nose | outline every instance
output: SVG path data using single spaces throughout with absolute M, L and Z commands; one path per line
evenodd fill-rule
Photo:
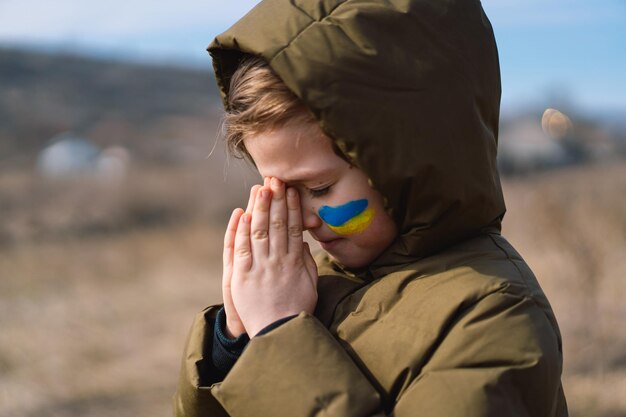
M 323 224 L 315 209 L 311 207 L 302 207 L 302 212 L 303 230 L 309 230 L 318 228 Z

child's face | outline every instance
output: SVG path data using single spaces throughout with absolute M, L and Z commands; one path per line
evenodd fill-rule
M 247 137 L 243 143 L 263 177 L 275 177 L 298 190 L 302 206 L 303 226 L 333 258 L 347 267 L 356 268 L 368 265 L 393 241 L 397 233 L 396 225 L 385 210 L 381 194 L 370 187 L 365 173 L 344 160 L 335 153 L 330 140 L 315 123 L 304 124 L 297 123 Z

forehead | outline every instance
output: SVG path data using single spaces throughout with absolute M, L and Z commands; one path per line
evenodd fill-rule
M 337 168 L 346 163 L 334 152 L 331 140 L 325 135 L 316 124 L 289 124 L 272 130 L 249 136 L 244 139 L 244 144 L 262 176 L 274 176 L 286 182 L 308 181 Z

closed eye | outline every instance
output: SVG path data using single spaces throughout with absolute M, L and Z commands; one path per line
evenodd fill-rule
M 327 187 L 316 189 L 308 189 L 309 193 L 313 198 L 317 198 L 326 195 L 330 190 L 331 186 L 325 186 Z

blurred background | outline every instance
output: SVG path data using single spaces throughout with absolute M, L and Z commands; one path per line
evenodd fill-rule
M 181 0 L 167 3 L 142 0 L 112 0 L 98 3 L 73 0 L 0 0 L 0 417 L 113 416 L 169 416 L 184 340 L 193 316 L 205 306 L 220 301 L 221 241 L 227 217 L 233 207 L 243 205 L 250 185 L 257 181 L 256 173 L 239 160 L 228 158 L 218 138 L 221 111 L 206 45 L 252 7 L 256 1 Z M 622 0 L 483 0 L 484 7 L 493 24 L 500 51 L 503 91 L 499 159 L 508 208 L 503 231 L 531 265 L 552 303 L 562 328 L 565 356 L 564 382 L 572 416 L 626 416 L 626 169 L 626 3 Z

